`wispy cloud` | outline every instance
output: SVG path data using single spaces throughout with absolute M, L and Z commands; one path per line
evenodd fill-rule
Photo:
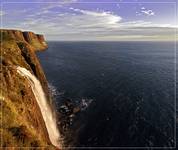
M 140 28 L 138 27 L 143 28 L 149 27 L 150 29 L 150 27 L 161 28 L 165 28 L 163 27 L 167 28 L 171 28 L 174 27 L 170 25 L 172 24 L 158 24 L 147 21 L 142 20 L 138 20 L 134 21 L 122 22 L 120 25 L 120 27 L 125 28 L 133 28 L 137 27 Z
M 155 12 L 151 9 L 146 9 L 145 7 L 141 7 L 141 9 L 140 10 L 136 12 L 136 16 L 144 16 L 142 15 L 147 16 L 155 16 Z
M 150 9 L 148 10 L 142 10 L 141 12 L 146 15 L 149 16 L 154 16 L 155 14 L 156 13 L 152 10 Z
M 19 27 L 29 28 L 35 31 L 45 33 L 49 39 L 66 40 L 70 39 L 71 40 L 93 40 L 93 38 L 96 40 L 123 40 L 127 39 L 131 40 L 135 40 L 142 39 L 140 40 L 148 39 L 165 38 L 171 35 L 173 39 L 173 35 L 174 31 L 170 24 L 156 24 L 149 21 L 140 20 L 130 21 L 123 21 L 121 16 L 120 16 L 108 11 L 100 11 L 102 10 L 94 11 L 81 9 L 70 7 L 69 6 L 68 11 L 61 13 L 56 12 L 53 16 L 45 18 L 45 17 L 35 18 L 37 19 L 31 18 L 27 18 L 25 22 L 19 24 Z M 40 15 L 47 16 L 41 13 Z
M 89 23 L 90 21 L 90 27 L 92 23 L 93 28 L 94 26 L 99 27 L 114 27 L 114 25 L 117 25 L 122 19 L 123 18 L 117 15 L 114 15 L 112 12 L 106 11 L 97 12 L 85 10 L 77 9 L 70 7 L 70 10 L 73 10 L 75 12 L 80 12 L 79 16 L 83 18 L 84 19 L 81 19 Z M 87 24 L 85 22 L 83 23 Z M 93 24 L 92 22 L 93 20 Z
M 41 33 L 45 34 L 49 39 L 54 40 L 136 40 L 157 39 L 170 37 L 170 39 L 174 37 L 174 30 L 173 25 L 156 22 L 150 20 L 155 17 L 144 17 L 147 16 L 154 16 L 155 12 L 151 9 L 142 6 L 137 10 L 141 17 L 136 17 L 133 12 L 134 18 L 129 19 L 121 13 L 122 7 L 119 9 L 117 9 L 117 12 L 111 9 L 102 8 L 98 6 L 94 9 L 93 6 L 83 7 L 78 7 L 78 5 L 69 5 L 75 0 L 70 0 L 63 3 L 40 4 L 39 9 L 35 8 L 36 11 L 23 12 L 23 9 L 18 11 L 23 15 L 22 20 L 18 21 L 14 20 L 9 26 L 26 30 L 30 30 Z M 10 15 L 13 16 L 14 14 Z M 12 22 L 12 16 L 11 19 Z

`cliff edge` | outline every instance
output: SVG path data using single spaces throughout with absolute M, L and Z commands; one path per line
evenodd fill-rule
M 0 29 L 1 33 L 0 42 L 1 47 L 0 50 L 0 67 L 1 65 L 0 74 L 0 107 L 1 105 L 0 114 L 0 126 L 1 142 L 0 140 L 1 147 L 35 147 L 43 147 L 47 149 L 51 149 L 54 148 L 50 141 L 43 117 L 31 87 L 28 80 L 17 73 L 17 66 L 25 68 L 35 75 L 40 82 L 48 100 L 50 101 L 50 95 L 46 79 L 44 73 L 36 55 L 35 52 L 44 50 L 47 48 L 47 44 L 44 39 L 43 35 L 37 35 L 32 32 L 24 32 L 17 30 L 8 30 Z

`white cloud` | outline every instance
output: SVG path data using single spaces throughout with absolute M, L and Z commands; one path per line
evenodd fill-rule
M 131 40 L 135 38 L 136 39 L 148 38 L 162 36 L 166 37 L 167 35 L 171 35 L 174 33 L 173 30 L 169 24 L 154 24 L 151 22 L 142 20 L 130 21 L 126 22 L 122 20 L 122 17 L 113 13 L 108 11 L 96 10 L 94 11 L 74 8 L 72 7 L 68 8 L 66 5 L 65 9 L 69 8 L 65 12 L 61 11 L 54 11 L 47 9 L 39 10 L 41 11 L 37 13 L 51 13 L 47 15 L 46 14 L 39 16 L 34 16 L 29 18 L 25 18 L 24 22 L 20 22 L 14 25 L 19 28 L 26 29 L 45 34 L 49 39 L 62 40 L 115 40 L 130 39 Z
M 120 16 L 112 14 L 112 13 L 108 11 L 98 12 L 90 11 L 86 10 L 76 9 L 71 7 L 70 9 L 76 12 L 80 12 L 82 16 L 86 17 L 87 20 L 88 17 L 95 22 L 93 22 L 96 26 L 96 21 L 98 25 L 102 25 L 104 26 L 108 25 L 108 27 L 111 25 L 117 25 L 117 23 L 118 23 L 123 19 Z M 92 23 L 91 21 L 90 24 Z
M 142 10 L 141 12 L 146 15 L 149 16 L 154 16 L 155 14 L 156 13 L 152 10 L 150 9 L 148 10 Z
M 59 13 L 55 13 L 49 14 L 53 16 L 48 16 L 48 17 L 45 15 L 41 17 L 39 17 L 35 15 L 25 19 L 26 20 L 18 24 L 18 27 L 25 28 L 49 35 L 54 35 L 58 34 L 71 37 L 70 36 L 70 35 L 74 36 L 83 35 L 87 36 L 87 34 L 94 34 L 101 34 L 108 30 L 112 30 L 114 28 L 118 28 L 120 23 L 122 19 L 120 16 L 116 15 L 111 12 L 107 11 L 94 11 L 84 10 L 73 8 L 69 8 L 69 12 Z
M 127 28 L 142 27 L 160 27 L 161 28 L 166 27 L 170 28 L 173 27 L 169 24 L 156 24 L 148 21 L 140 20 L 136 20 L 136 21 L 122 22 L 120 25 L 121 28 Z
M 136 16 L 144 16 L 142 15 L 151 16 L 155 16 L 155 12 L 151 9 L 148 9 L 144 7 L 141 7 L 139 11 L 136 11 Z

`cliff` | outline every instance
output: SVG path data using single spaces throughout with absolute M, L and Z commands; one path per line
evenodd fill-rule
M 13 40 L 18 41 L 24 41 L 31 45 L 34 49 L 35 51 L 39 51 L 44 50 L 48 47 L 43 35 L 37 34 L 34 33 L 29 31 L 30 32 L 23 32 L 19 30 L 9 30 L 1 29 L 1 36 L 3 37 L 2 40 L 5 41 Z
M 8 30 L 0 29 L 1 33 L 0 42 L 1 46 L 0 53 L 1 53 L 0 60 L 1 65 L 0 74 L 0 107 L 1 105 L 0 114 L 0 121 L 1 119 L 0 128 L 1 140 L 0 142 L 2 147 L 44 147 L 47 149 L 52 149 L 54 148 L 49 139 L 49 136 L 39 107 L 36 100 L 33 92 L 29 84 L 28 80 L 17 73 L 17 66 L 25 68 L 37 77 L 40 82 L 48 100 L 50 101 L 50 95 L 46 79 L 43 71 L 41 66 L 35 53 L 37 51 L 45 50 L 48 47 L 44 39 L 43 35 L 37 35 L 32 32 L 24 32 L 16 30 Z

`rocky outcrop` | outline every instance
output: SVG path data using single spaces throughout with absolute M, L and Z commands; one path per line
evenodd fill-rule
M 0 75 L 0 92 L 0 107 L 1 105 L 0 114 L 0 121 L 1 119 L 0 128 L 0 133 L 2 138 L 0 142 L 1 146 L 6 147 L 35 147 L 43 147 L 47 149 L 52 149 L 54 148 L 49 139 L 49 137 L 42 115 L 32 90 L 27 79 L 18 74 L 16 68 L 18 66 L 23 67 L 27 69 L 38 78 L 41 83 L 44 91 L 50 103 L 50 94 L 48 88 L 47 81 L 41 66 L 35 53 L 37 51 L 46 49 L 47 45 L 42 35 L 37 35 L 32 32 L 24 32 L 16 30 L 1 30 L 1 38 L 0 42 L 1 46 L 0 53 L 1 53 L 0 60 L 1 64 Z
M 23 32 L 23 36 L 28 43 L 34 47 L 35 47 L 36 50 L 43 50 L 47 48 L 47 45 L 44 39 L 43 35 L 41 35 L 37 34 L 37 35 L 32 32 Z
M 37 34 L 34 33 L 29 31 L 30 32 L 24 31 L 26 32 L 19 31 L 21 30 L 9 30 L 1 29 L 1 34 L 3 38 L 4 42 L 6 40 L 12 40 L 12 39 L 16 41 L 24 41 L 31 45 L 34 49 L 36 51 L 40 51 L 44 50 L 48 47 L 43 35 Z

